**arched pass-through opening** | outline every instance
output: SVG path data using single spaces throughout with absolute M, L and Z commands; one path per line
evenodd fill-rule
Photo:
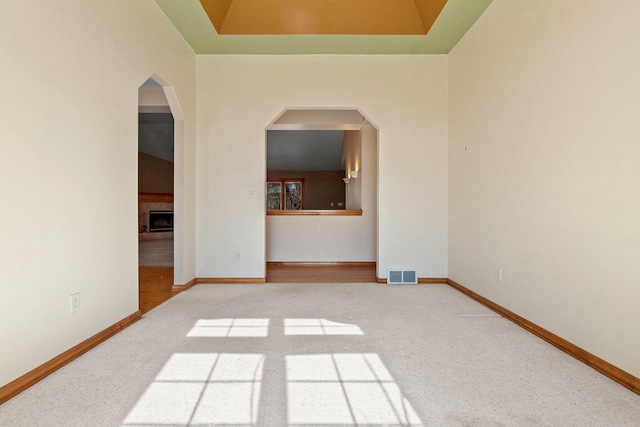
M 377 280 L 378 237 L 378 128 L 357 108 L 314 109 L 307 108 L 287 108 L 266 127 L 266 175 L 265 179 L 266 221 L 265 229 L 267 281 L 301 281 L 368 282 Z
M 184 234 L 184 174 L 183 165 L 184 127 L 184 116 L 173 87 L 158 75 L 154 74 L 140 86 L 138 91 L 139 107 L 138 168 L 138 200 L 139 214 L 138 218 L 139 262 L 140 273 L 139 284 L 140 308 L 143 313 L 172 297 L 171 289 L 174 283 L 182 283 L 184 274 L 183 238 Z

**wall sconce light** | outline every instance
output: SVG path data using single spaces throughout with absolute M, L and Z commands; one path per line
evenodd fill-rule
M 358 178 L 359 171 L 355 170 L 354 171 L 350 171 L 350 177 L 356 179 Z
M 344 184 L 349 184 L 350 182 L 350 178 L 345 177 L 344 179 L 343 177 L 343 181 L 346 183 Z

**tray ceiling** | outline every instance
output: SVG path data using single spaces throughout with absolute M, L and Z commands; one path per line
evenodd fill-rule
M 155 0 L 160 7 L 197 54 L 445 54 L 450 51 L 493 0 L 268 0 Z

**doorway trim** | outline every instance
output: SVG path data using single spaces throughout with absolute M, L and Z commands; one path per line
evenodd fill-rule
M 185 186 L 184 153 L 185 126 L 184 121 L 184 114 L 174 87 L 166 80 L 155 72 L 148 78 L 159 84 L 162 88 L 174 120 L 174 193 L 173 197 L 174 215 L 174 258 L 173 262 L 174 270 L 174 275 L 173 280 L 174 284 L 183 284 L 185 280 L 184 242 L 185 234 L 185 219 L 184 200 Z
M 375 172 L 375 203 L 371 209 L 375 209 L 375 220 L 373 240 L 376 268 L 376 274 L 378 274 L 377 267 L 380 255 L 379 248 L 379 193 L 380 189 L 379 174 L 379 155 L 380 151 L 379 136 L 379 128 L 359 107 L 297 107 L 291 106 L 285 108 L 269 123 L 265 127 L 265 142 L 264 147 L 266 160 L 268 130 L 359 130 L 366 126 L 371 126 L 375 131 L 375 167 L 371 169 Z M 268 224 L 267 226 L 268 215 L 265 215 L 265 265 L 280 261 L 271 260 L 267 263 L 267 258 L 269 239 Z M 316 111 L 323 118 L 317 121 L 309 120 L 305 115 Z M 360 116 L 360 120 L 353 120 L 350 115 L 353 111 Z M 330 117 L 330 112 L 335 112 L 343 118 Z M 265 183 L 267 179 L 267 169 L 265 161 L 264 170 Z M 363 211 L 358 211 L 357 215 L 349 216 L 362 216 Z M 326 260 L 330 262 L 343 262 L 345 261 Z M 297 214 L 289 217 L 302 216 L 309 216 Z M 294 115 L 287 115 L 288 112 L 294 112 Z M 300 116 L 297 122 L 296 114 Z

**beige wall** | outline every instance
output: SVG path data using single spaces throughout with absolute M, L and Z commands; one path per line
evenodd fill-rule
M 173 86 L 185 119 L 177 119 L 176 178 L 176 222 L 183 227 L 175 243 L 181 249 L 176 268 L 183 283 L 197 274 L 202 277 L 265 277 L 264 260 L 378 260 L 379 277 L 389 268 L 418 268 L 421 277 L 449 277 L 618 366 L 640 377 L 640 318 L 639 223 L 640 141 L 639 27 L 640 3 L 635 0 L 495 1 L 449 56 L 206 56 L 196 57 L 152 0 L 93 2 L 62 0 L 54 2 L 7 2 L 0 17 L 3 39 L 3 65 L 0 69 L 2 155 L 0 159 L 0 192 L 4 197 L 0 282 L 6 285 L 0 306 L 4 321 L 0 325 L 0 386 L 12 380 L 137 310 L 137 87 L 155 72 Z M 265 126 L 286 107 L 358 107 L 380 128 L 378 148 L 363 151 L 363 218 L 264 218 Z M 277 245 L 271 253 L 264 235 L 275 227 L 314 230 L 325 237 L 338 224 L 343 242 L 322 243 L 307 254 L 294 245 Z M 80 311 L 69 314 L 69 295 L 80 291 Z M 195 155 L 196 80 L 198 85 L 198 161 Z M 495 281 L 496 269 L 503 269 L 503 282 Z
M 356 55 L 288 56 L 201 55 L 197 57 L 198 113 L 197 199 L 197 275 L 204 277 L 264 277 L 266 254 L 264 202 L 265 158 L 265 127 L 287 107 L 339 108 L 356 106 L 379 127 L 379 267 L 383 277 L 387 268 L 418 268 L 423 277 L 447 277 L 447 56 L 360 56 Z M 241 253 L 241 260 L 235 260 L 235 253 Z
M 30 0 L 3 4 L 0 20 L 2 31 L 2 66 L 0 72 L 2 154 L 0 158 L 0 192 L 3 198 L 3 233 L 0 243 L 0 282 L 3 286 L 0 329 L 0 386 L 10 381 L 138 310 L 137 155 L 138 87 L 155 72 L 173 84 L 184 114 L 184 153 L 179 153 L 184 172 L 178 179 L 183 187 L 183 217 L 186 275 L 193 274 L 193 216 L 193 191 L 195 103 L 195 55 L 152 0 L 104 1 L 61 0 L 50 2 Z M 70 314 L 70 294 L 80 292 L 80 310 Z
M 638 0 L 603 1 L 599 0 L 537 1 L 495 0 L 450 55 L 450 129 L 449 168 L 450 202 L 449 277 L 541 326 L 634 375 L 640 377 L 640 267 L 640 191 L 640 120 L 640 27 L 637 22 L 640 6 Z M 495 270 L 503 270 L 503 282 L 495 280 Z

